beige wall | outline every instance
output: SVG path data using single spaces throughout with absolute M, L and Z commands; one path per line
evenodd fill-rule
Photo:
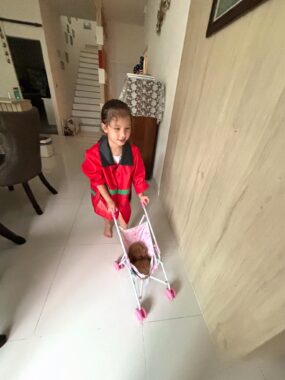
M 194 287 L 210 332 L 222 352 L 232 355 L 244 355 L 285 329 L 285 297 L 285 234 L 285 164 L 285 78 L 284 74 L 285 60 L 285 2 L 281 0 L 269 0 L 207 40 L 205 34 L 212 0 L 192 0 L 168 143 L 161 188 L 161 195 L 169 217 L 177 235 L 187 271 Z
M 68 75 L 66 75 L 66 71 L 61 69 L 60 60 L 65 61 L 64 57 L 65 47 L 64 37 L 62 31 L 60 17 L 54 4 L 47 2 L 44 0 L 39 0 L 42 18 L 43 27 L 52 74 L 52 78 L 55 90 L 54 93 L 58 110 L 58 115 L 60 127 L 59 133 L 62 133 L 62 121 L 70 116 L 71 114 L 73 95 L 73 87 L 68 80 Z M 61 53 L 61 58 L 58 57 L 58 49 Z
M 126 73 L 133 72 L 133 66 L 139 62 L 139 58 L 143 54 L 145 46 L 144 41 L 144 30 L 143 26 L 109 21 L 106 26 L 106 36 L 105 45 L 107 56 L 107 61 L 108 67 L 107 67 L 109 79 L 109 87 L 110 97 L 118 98 L 122 89 Z
M 160 4 L 160 0 L 149 0 L 147 4 L 147 12 L 145 18 L 145 39 L 148 50 L 148 73 L 154 76 L 159 80 L 163 81 L 166 85 L 166 97 L 164 117 L 160 125 L 159 130 L 156 152 L 154 171 L 153 176 L 159 188 L 160 185 L 163 165 L 167 143 L 174 100 L 181 58 L 188 16 L 189 11 L 190 1 L 180 1 L 172 2 L 169 10 L 167 11 L 160 35 L 156 35 L 156 30 L 157 12 Z

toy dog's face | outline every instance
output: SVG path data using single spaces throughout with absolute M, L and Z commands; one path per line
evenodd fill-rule
M 137 261 L 136 261 L 134 265 L 138 270 L 141 273 L 145 275 L 149 275 L 150 269 L 150 260 L 148 259 L 141 259 Z
M 147 248 L 143 242 L 136 242 L 132 244 L 131 244 L 129 248 L 128 255 L 131 262 L 132 263 L 134 263 L 136 261 L 144 259 L 149 259 Z

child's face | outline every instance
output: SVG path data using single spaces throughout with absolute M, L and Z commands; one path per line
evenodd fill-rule
M 127 117 L 121 117 L 113 118 L 110 122 L 109 124 L 103 124 L 102 122 L 102 128 L 108 137 L 109 143 L 110 143 L 119 147 L 123 146 L 129 138 L 131 133 L 131 119 L 128 115 Z

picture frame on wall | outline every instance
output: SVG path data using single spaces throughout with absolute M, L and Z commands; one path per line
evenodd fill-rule
M 206 37 L 209 37 L 248 12 L 257 6 L 269 0 L 213 0 L 207 29 L 206 33 Z

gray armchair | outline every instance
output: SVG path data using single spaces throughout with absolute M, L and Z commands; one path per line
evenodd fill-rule
M 28 181 L 38 175 L 42 182 L 49 190 L 53 195 L 58 193 L 48 182 L 42 173 L 40 150 L 40 139 L 39 134 L 40 124 L 40 120 L 37 109 L 33 108 L 32 110 L 21 112 L 0 112 L 0 143 L 1 147 L 0 156 L 0 186 L 7 186 L 10 190 L 14 190 L 14 185 L 18 184 L 22 184 L 35 210 L 39 215 L 43 213 L 34 196 L 28 183 Z

